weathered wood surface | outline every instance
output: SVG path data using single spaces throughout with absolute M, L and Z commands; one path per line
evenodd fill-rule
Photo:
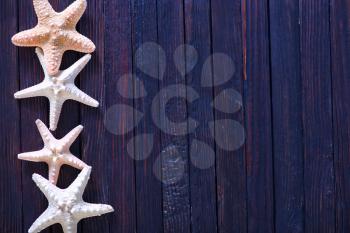
M 93 167 L 91 178 L 84 197 L 87 201 L 109 203 L 115 207 L 115 213 L 81 221 L 78 232 L 137 233 L 215 233 L 348 233 L 350 229 L 350 90 L 350 38 L 350 3 L 346 0 L 233 0 L 88 0 L 88 7 L 78 26 L 78 30 L 95 42 L 96 48 L 91 60 L 76 81 L 80 88 L 100 102 L 99 108 L 95 109 L 70 101 L 65 104 L 55 136 L 61 137 L 78 124 L 82 124 L 84 129 L 71 151 Z M 3 53 L 0 59 L 0 111 L 2 118 L 0 129 L 1 162 L 0 167 L 0 233 L 26 233 L 28 228 L 46 207 L 47 202 L 30 178 L 33 173 L 47 174 L 46 164 L 17 161 L 17 153 L 41 148 L 42 142 L 35 125 L 35 120 L 40 119 L 48 124 L 48 101 L 42 97 L 17 101 L 13 97 L 14 92 L 39 82 L 44 76 L 33 48 L 17 48 L 10 43 L 11 36 L 17 32 L 34 26 L 37 22 L 31 0 L 1 0 L 0 5 L 0 48 Z M 75 178 L 79 171 L 64 166 L 57 186 L 65 187 Z M 69 51 L 64 57 L 62 67 L 68 67 L 83 54 Z M 59 12 L 73 0 L 49 0 Z M 234 148 L 242 135 L 237 125 L 243 125 L 245 136 L 244 145 Z M 58 233 L 62 230 L 57 224 L 42 232 Z M 232 60 L 214 60 L 223 55 Z M 233 89 L 240 94 L 232 98 Z M 234 104 L 241 104 L 240 108 L 235 108 Z

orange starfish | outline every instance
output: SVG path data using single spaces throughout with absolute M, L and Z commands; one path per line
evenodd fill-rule
M 63 55 L 65 51 L 70 50 L 86 53 L 92 53 L 95 49 L 94 43 L 90 40 L 76 31 L 76 25 L 86 9 L 87 4 L 86 0 L 77 0 L 62 12 L 56 12 L 47 0 L 33 0 L 34 8 L 38 18 L 38 24 L 34 28 L 18 33 L 12 37 L 12 41 L 16 46 L 35 47 L 40 47 L 44 52 L 44 61 L 49 75 L 54 75 L 58 73 Z

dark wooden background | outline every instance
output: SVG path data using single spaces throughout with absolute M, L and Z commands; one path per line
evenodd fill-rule
M 81 221 L 78 232 L 143 233 L 174 232 L 229 233 L 350 233 L 350 0 L 117 0 L 88 0 L 88 9 L 78 25 L 79 31 L 93 40 L 97 46 L 92 60 L 82 73 L 79 80 L 81 89 L 100 101 L 100 109 L 93 109 L 71 101 L 65 105 L 56 135 L 61 136 L 80 123 L 85 127 L 72 151 L 94 168 L 85 196 L 86 201 L 112 204 L 116 209 L 115 213 Z M 27 232 L 28 228 L 46 207 L 47 201 L 31 180 L 32 173 L 47 174 L 47 165 L 16 160 L 17 153 L 41 148 L 42 143 L 34 123 L 37 118 L 48 121 L 48 101 L 42 97 L 17 101 L 12 97 L 15 91 L 42 81 L 43 73 L 32 48 L 16 48 L 9 40 L 16 32 L 33 27 L 36 20 L 31 0 L 0 0 L 0 116 L 0 233 Z M 127 103 L 144 112 L 150 111 L 152 96 L 168 84 L 190 84 L 202 97 L 211 98 L 225 88 L 234 88 L 243 95 L 243 110 L 233 116 L 199 104 L 197 109 L 185 108 L 175 102 L 170 108 L 179 121 L 192 112 L 202 120 L 222 118 L 233 118 L 241 122 L 246 132 L 245 145 L 238 151 L 228 152 L 215 147 L 216 156 L 215 167 L 201 171 L 188 161 L 189 140 L 198 137 L 206 137 L 207 130 L 184 137 L 170 136 L 158 130 L 148 118 L 140 123 L 130 135 L 118 136 L 109 133 L 104 126 L 104 116 L 109 107 L 118 103 Z M 237 69 L 235 77 L 225 85 L 203 91 L 195 78 L 201 75 L 200 65 L 182 80 L 171 61 L 174 48 L 184 43 L 192 44 L 198 51 L 200 64 L 213 52 L 224 52 L 234 59 Z M 136 69 L 133 54 L 140 44 L 151 40 L 163 47 L 169 60 L 163 82 L 148 82 L 148 77 Z M 160 151 L 167 145 L 173 145 L 181 149 L 181 156 L 187 161 L 183 179 L 175 184 L 163 184 L 155 178 L 152 166 Z M 150 96 L 138 101 L 123 98 L 116 92 L 118 77 L 134 71 L 144 83 Z M 144 131 L 155 133 L 154 149 L 150 157 L 143 161 L 135 161 L 127 155 L 127 143 L 132 135 Z M 58 185 L 64 187 L 74 179 L 79 171 L 66 167 L 62 171 Z M 67 67 L 82 55 L 74 52 L 65 54 L 63 67 Z M 50 0 L 56 10 L 63 10 L 73 0 Z M 44 231 L 54 233 L 62 231 L 58 224 Z M 129 116 L 121 115 L 118 124 L 123 124 Z M 146 143 L 134 146 L 143 151 Z

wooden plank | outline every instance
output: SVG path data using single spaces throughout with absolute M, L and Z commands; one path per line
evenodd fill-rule
M 108 181 L 109 187 L 105 187 L 109 197 L 107 201 L 116 208 L 116 212 L 110 217 L 109 226 L 112 232 L 122 233 L 127 232 L 136 232 L 136 227 L 135 184 L 135 171 L 134 162 L 127 154 L 127 143 L 132 135 L 114 135 L 107 132 L 100 135 L 101 145 L 104 145 L 104 150 L 101 154 L 101 158 L 95 164 L 95 166 L 100 166 L 101 175 L 96 175 L 96 179 L 106 172 L 110 176 Z M 117 91 L 117 82 L 122 75 L 132 73 L 132 62 L 131 5 L 129 1 L 119 0 L 114 1 L 104 1 L 104 19 L 105 23 L 104 36 L 104 55 L 99 57 L 99 63 L 103 63 L 104 82 L 101 81 L 98 86 L 105 84 L 104 99 L 100 98 L 102 103 L 101 108 L 104 114 L 116 104 L 127 104 L 132 107 L 134 101 L 122 98 Z M 134 117 L 125 112 L 114 112 L 115 125 L 122 128 L 128 123 L 129 119 Z M 128 90 L 131 88 L 125 84 L 122 88 Z M 90 120 L 95 122 L 96 118 L 92 116 Z M 96 39 L 100 36 L 99 33 L 95 33 Z M 99 27 L 103 27 L 102 23 Z M 99 186 L 99 190 L 103 186 Z M 96 155 L 91 154 L 92 157 Z
M 164 232 L 190 232 L 190 195 L 189 191 L 188 150 L 186 132 L 184 132 L 180 125 L 182 123 L 186 124 L 187 112 L 186 102 L 179 102 L 178 96 L 184 94 L 185 90 L 181 84 L 185 84 L 185 80 L 180 74 L 173 62 L 173 53 L 178 46 L 184 43 L 183 1 L 175 1 L 159 0 L 157 3 L 158 31 L 159 45 L 164 48 L 167 65 L 164 74 L 162 81 L 160 82 L 159 105 L 160 110 L 159 114 L 160 128 L 162 129 L 161 138 L 161 147 L 162 153 L 160 158 L 161 162 L 161 171 L 163 186 L 163 210 Z M 171 125 L 166 121 L 170 118 L 175 124 Z M 171 96 L 176 96 L 168 101 Z
M 187 85 L 193 88 L 199 94 L 199 98 L 193 106 L 188 109 L 188 115 L 199 121 L 201 125 L 197 128 L 195 132 L 189 135 L 190 156 L 191 160 L 190 169 L 191 216 L 191 232 L 196 233 L 211 233 L 217 231 L 216 194 L 215 163 L 215 157 L 213 157 L 215 148 L 214 141 L 212 137 L 207 123 L 214 120 L 213 109 L 209 109 L 213 99 L 213 92 L 211 88 L 203 88 L 201 84 L 202 66 L 211 53 L 211 31 L 210 0 L 198 0 L 185 1 L 184 10 L 185 8 L 185 43 L 195 48 L 198 53 L 198 64 L 194 67 L 192 71 L 184 69 L 188 72 L 186 77 Z M 195 63 L 195 58 L 191 56 L 189 49 L 184 48 L 184 52 L 189 55 L 185 57 L 185 67 L 191 68 Z M 204 148 L 203 142 L 211 149 Z
M 341 233 L 350 232 L 350 224 L 349 220 L 350 216 L 350 200 L 349 202 L 350 188 L 349 184 L 350 178 L 349 167 L 350 163 L 349 152 L 349 143 L 350 139 L 349 130 L 350 125 L 349 118 L 350 106 L 348 101 L 350 96 L 349 90 L 350 86 L 350 70 L 348 65 L 350 61 L 349 31 L 350 27 L 349 21 L 350 15 L 350 2 L 342 0 L 338 1 L 331 0 L 331 36 L 332 78 L 333 108 L 334 147 L 336 194 L 337 203 L 336 210 L 336 220 L 337 232 Z
M 268 5 L 268 1 L 246 1 L 246 36 L 247 46 L 246 50 L 247 58 L 246 68 L 247 80 L 245 84 L 246 91 L 245 96 L 245 111 L 247 139 L 246 144 L 247 175 L 248 209 L 248 233 L 267 232 L 274 232 L 274 209 L 273 186 L 272 124 L 271 113 L 270 76 L 269 36 Z
M 116 224 L 116 218 L 121 215 L 121 207 L 115 201 L 115 196 L 119 195 L 120 188 L 111 183 L 111 168 L 119 169 L 120 163 L 116 164 L 112 159 L 114 153 L 108 146 L 112 144 L 103 124 L 106 107 L 106 101 L 109 100 L 106 94 L 106 90 L 105 85 L 111 85 L 108 81 L 110 77 L 105 74 L 104 62 L 105 60 L 105 28 L 104 1 L 94 0 L 90 0 L 85 13 L 82 18 L 79 25 L 80 32 L 92 40 L 96 46 L 96 49 L 89 63 L 81 73 L 80 78 L 80 85 L 82 90 L 97 100 L 100 104 L 98 108 L 92 108 L 81 104 L 81 123 L 84 127 L 81 137 L 82 138 L 81 151 L 83 160 L 92 167 L 92 171 L 89 183 L 85 192 L 86 201 L 94 203 L 100 203 L 111 204 L 115 209 L 114 213 L 103 215 L 97 218 L 87 220 L 82 223 L 81 232 L 110 232 L 110 228 L 115 232 L 123 232 L 114 227 L 112 223 Z M 129 195 L 126 191 L 124 195 Z
M 36 186 L 32 179 L 32 174 L 37 173 L 45 177 L 47 177 L 48 172 L 46 163 L 36 163 L 25 161 L 21 161 L 22 167 L 22 179 L 23 201 L 23 231 L 27 231 L 32 224 L 47 207 L 47 201 L 45 197 Z M 39 97 L 20 100 L 16 100 L 20 103 L 21 115 L 20 119 L 21 125 L 21 139 L 22 143 L 21 148 L 21 152 L 34 151 L 42 148 L 43 144 L 42 140 L 35 124 L 35 119 L 40 119 L 47 125 L 49 124 L 48 119 L 48 99 Z M 18 66 L 20 79 L 20 90 L 39 83 L 43 80 L 44 76 L 42 68 L 34 51 L 34 48 L 19 48 L 19 62 Z M 37 20 L 34 10 L 32 1 L 19 0 L 18 10 L 19 20 L 19 32 L 36 26 Z M 51 228 L 49 228 L 41 232 L 51 232 Z
M 217 187 L 218 232 L 223 233 L 230 233 L 247 232 L 247 207 L 246 202 L 247 198 L 246 189 L 246 173 L 244 151 L 244 146 L 236 150 L 225 150 L 232 141 L 230 134 L 233 132 L 221 132 L 220 142 L 224 148 L 216 146 L 216 165 Z M 227 82 L 222 85 L 218 85 L 213 88 L 215 97 L 225 90 L 231 87 L 243 95 L 243 57 L 242 24 L 241 1 L 219 0 L 211 1 L 212 29 L 212 53 L 223 53 L 232 58 L 235 66 L 235 72 L 233 77 Z M 244 119 L 242 110 L 238 112 L 234 115 L 215 110 L 214 119 L 226 119 L 238 121 L 243 125 Z M 221 72 L 218 70 L 227 70 L 231 67 L 217 67 L 213 66 L 213 72 Z M 230 102 L 226 100 L 229 96 L 224 97 L 222 103 L 225 109 Z M 215 132 L 222 131 L 219 124 L 215 124 Z M 219 75 L 218 83 L 221 83 L 221 78 Z
M 134 140 L 134 154 L 128 154 L 135 159 L 135 165 L 137 216 L 137 232 L 142 233 L 146 233 L 163 232 L 162 195 L 162 184 L 155 176 L 153 170 L 153 166 L 160 152 L 160 131 L 157 129 L 152 120 L 152 102 L 159 89 L 158 79 L 145 74 L 141 69 L 143 64 L 148 63 L 148 69 L 158 71 L 158 56 L 151 57 L 150 59 L 146 58 L 149 54 L 147 51 L 142 49 L 143 43 L 157 42 L 157 4 L 156 0 L 146 1 L 132 1 L 132 15 L 133 24 L 132 29 L 133 53 L 134 57 L 133 62 L 133 72 L 138 78 L 130 80 L 133 84 L 134 109 L 136 115 L 136 111 L 142 112 L 145 116 L 138 122 L 134 120 L 136 127 L 134 131 L 135 138 L 139 137 L 143 140 Z M 139 81 L 142 82 L 144 89 L 139 86 Z M 156 108 L 155 111 L 160 111 Z
M 0 18 L 2 23 L 0 27 L 0 41 L 2 53 L 2 59 L 0 59 L 0 87 L 2 91 L 0 98 L 0 105 L 1 117 L 0 128 L 1 138 L 0 136 L 1 156 L 2 160 L 0 166 L 0 188 L 1 192 L 0 213 L 0 226 L 1 232 L 8 233 L 19 233 L 24 231 L 21 219 L 23 218 L 22 211 L 22 191 L 21 162 L 15 157 L 20 151 L 21 138 L 20 137 L 20 113 L 19 105 L 13 97 L 14 92 L 18 91 L 19 81 L 19 75 L 17 49 L 11 42 L 10 38 L 17 32 L 18 20 L 18 13 L 17 11 L 18 1 L 0 1 Z
M 270 0 L 270 33 L 271 55 L 271 77 L 273 117 L 274 171 L 275 203 L 275 233 L 289 233 L 304 232 L 304 193 L 303 189 L 304 183 L 303 169 L 302 116 L 300 62 L 299 2 L 287 0 Z
M 304 159 L 304 175 L 305 209 L 305 232 L 335 232 L 335 192 L 333 155 L 332 124 L 331 56 L 330 51 L 330 47 L 329 0 L 302 0 L 300 3 L 301 20 L 300 24 L 301 28 L 301 63 L 303 107 Z

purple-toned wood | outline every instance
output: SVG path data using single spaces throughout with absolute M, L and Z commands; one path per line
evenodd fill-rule
M 305 223 L 305 232 L 317 232 L 322 233 L 335 232 L 336 228 L 335 219 L 335 200 L 336 202 L 334 175 L 333 140 L 332 136 L 333 132 L 332 119 L 332 93 L 331 70 L 331 46 L 329 4 L 329 0 L 302 0 L 300 3 L 300 32 L 302 93 L 304 160 L 304 169 Z
M 103 152 L 100 156 L 101 160 L 96 161 L 95 166 L 101 166 L 99 177 L 108 175 L 108 182 L 109 186 L 106 187 L 108 201 L 117 210 L 110 218 L 109 224 L 110 232 L 136 232 L 137 227 L 136 214 L 135 171 L 134 161 L 127 155 L 127 143 L 133 133 L 117 136 L 105 131 L 105 133 L 99 135 L 100 139 L 100 143 L 104 148 Z M 131 1 L 117 0 L 115 1 L 104 1 L 104 24 L 100 21 L 99 27 L 102 29 L 104 25 L 104 43 L 104 56 L 100 56 L 99 64 L 104 64 L 104 70 L 97 73 L 100 75 L 103 74 L 105 81 L 100 83 L 100 88 L 104 87 L 104 94 L 101 98 L 103 114 L 113 105 L 122 103 L 132 106 L 134 100 L 125 99 L 120 96 L 117 91 L 117 81 L 123 75 L 132 72 L 132 38 Z M 130 117 L 126 112 L 120 113 L 114 117 L 122 128 Z M 122 87 L 128 90 L 132 90 L 128 83 Z M 89 114 L 91 121 L 95 121 L 95 118 Z M 102 36 L 94 33 L 97 39 Z M 95 141 L 93 136 L 89 144 Z M 97 164 L 104 161 L 104 166 Z M 104 127 L 101 123 L 99 128 Z M 92 157 L 97 155 L 90 154 Z
M 81 73 L 80 78 L 80 86 L 82 90 L 97 100 L 100 104 L 97 109 L 82 104 L 80 113 L 81 123 L 84 127 L 81 136 L 82 141 L 81 146 L 81 154 L 82 158 L 88 165 L 92 166 L 92 171 L 89 183 L 84 196 L 86 201 L 94 203 L 105 203 L 110 204 L 115 208 L 115 212 L 92 219 L 84 220 L 81 227 L 81 232 L 114 232 L 111 227 L 114 220 L 119 214 L 119 208 L 110 194 L 111 176 L 111 159 L 114 153 L 107 146 L 106 141 L 109 139 L 103 123 L 104 115 L 106 108 L 106 100 L 107 100 L 105 84 L 108 83 L 107 75 L 105 75 L 105 32 L 105 24 L 104 1 L 96 0 L 89 0 L 87 8 L 79 24 L 79 31 L 84 35 L 91 39 L 96 45 L 96 49 L 89 63 Z M 119 189 L 119 186 L 114 189 Z
M 349 34 L 350 26 L 349 22 L 350 12 L 350 2 L 342 0 L 339 1 L 331 0 L 331 26 L 331 44 L 332 72 L 332 85 L 333 107 L 334 156 L 335 170 L 336 211 L 335 217 L 336 219 L 336 230 L 340 233 L 350 232 L 350 202 L 349 198 L 350 192 L 350 172 L 349 168 L 350 162 L 350 148 L 349 146 L 350 136 L 349 132 L 350 126 L 349 114 L 350 110 L 350 94 L 349 90 L 350 86 L 350 68 L 349 70 L 350 54 Z
M 198 156 L 202 164 L 207 164 L 211 167 L 199 167 L 196 162 L 191 162 L 189 171 L 190 179 L 191 209 L 191 232 L 196 233 L 211 233 L 217 231 L 216 194 L 216 187 L 215 160 L 212 164 L 211 154 L 211 150 L 204 151 L 199 155 L 192 154 L 192 151 L 198 151 L 203 145 L 195 143 L 196 141 L 205 142 L 214 152 L 215 146 L 207 122 L 214 121 L 214 110 L 210 108 L 213 98 L 213 92 L 211 88 L 205 88 L 201 86 L 202 67 L 206 60 L 211 54 L 211 27 L 210 0 L 190 0 L 185 2 L 184 8 L 185 12 L 185 43 L 195 48 L 198 54 L 198 61 L 195 67 L 186 75 L 186 84 L 191 87 L 198 93 L 200 97 L 195 103 L 191 103 L 192 107 L 188 107 L 188 115 L 200 122 L 199 126 L 194 133 L 190 134 L 188 140 L 190 151 L 190 161 L 194 160 Z M 185 58 L 185 64 L 193 64 L 192 60 L 188 61 L 187 59 L 195 59 L 190 56 Z M 190 52 L 185 50 L 185 54 Z
M 275 233 L 300 233 L 304 232 L 304 175 L 303 164 L 302 121 L 301 89 L 300 52 L 300 46 L 299 7 L 299 2 L 291 0 L 270 0 L 270 35 L 271 57 L 271 76 L 273 125 L 274 163 L 275 217 Z
M 268 11 L 268 1 L 263 0 L 261 1 L 246 1 L 246 63 L 245 100 L 244 106 L 245 110 L 245 123 L 247 139 L 246 144 L 247 178 L 247 197 L 248 227 L 248 233 L 269 232 L 274 232 L 274 213 L 273 180 L 273 154 L 271 106 L 270 73 L 269 30 Z
M 137 63 L 149 63 L 154 70 L 158 70 L 158 56 L 152 57 L 152 63 L 148 60 L 136 60 L 141 58 L 136 58 L 136 53 L 142 53 L 142 57 L 147 55 L 147 51 L 141 49 L 143 44 L 150 42 L 157 43 L 158 38 L 157 15 L 157 0 L 146 1 L 142 0 L 140 1 L 134 1 L 132 5 L 132 35 L 133 57 L 133 72 L 139 81 L 141 81 L 145 89 L 137 88 L 136 80 L 131 80 L 134 85 L 132 96 L 143 96 L 143 98 L 134 99 L 135 116 L 137 111 L 143 112 L 144 116 L 139 123 L 135 121 L 136 126 L 134 130 L 134 136 L 143 138 L 140 140 L 135 140 L 134 143 L 135 171 L 137 214 L 137 231 L 140 233 L 146 233 L 163 232 L 162 188 L 162 183 L 158 180 L 154 174 L 153 165 L 157 158 L 160 152 L 160 132 L 153 122 L 151 110 L 153 99 L 159 89 L 158 79 L 151 77 L 140 70 Z M 146 151 L 150 151 L 150 155 L 146 157 Z M 159 109 L 154 110 L 159 112 Z
M 218 232 L 223 233 L 238 233 L 247 231 L 247 213 L 246 174 L 246 165 L 244 150 L 244 146 L 234 151 L 228 151 L 216 146 L 216 172 L 217 188 L 216 186 L 217 198 Z M 212 35 L 212 53 L 224 53 L 233 59 L 236 71 L 230 81 L 213 88 L 214 95 L 216 96 L 224 90 L 228 88 L 233 88 L 243 96 L 243 82 L 244 78 L 243 55 L 243 25 L 241 9 L 242 9 L 241 1 L 219 0 L 212 0 L 211 5 Z M 234 115 L 215 110 L 214 113 L 214 119 L 234 119 L 244 126 L 244 113 L 242 109 Z M 226 145 L 230 144 L 232 139 L 228 133 L 221 138 Z M 213 67 L 213 73 L 217 69 L 227 69 L 231 67 Z M 223 101 L 223 104 L 228 107 L 229 102 Z M 215 131 L 219 130 L 220 126 L 215 125 Z
M 1 90 L 0 99 L 0 110 L 1 114 L 0 129 L 0 145 L 1 149 L 0 178 L 0 231 L 5 233 L 16 232 L 22 232 L 26 231 L 23 227 L 23 214 L 22 209 L 23 205 L 22 198 L 22 170 L 21 161 L 17 160 L 17 155 L 20 151 L 21 140 L 20 137 L 20 106 L 13 97 L 13 93 L 17 91 L 19 86 L 18 53 L 16 47 L 12 45 L 10 38 L 17 32 L 18 22 L 18 13 L 16 10 L 18 5 L 18 1 L 0 1 L 0 18 L 1 22 L 0 29 L 0 46 L 2 53 L 0 60 L 0 86 Z
M 189 172 L 188 163 L 189 159 L 187 139 L 186 135 L 175 136 L 179 130 L 178 125 L 174 127 L 170 127 L 166 124 L 162 124 L 163 130 L 161 134 L 161 148 L 168 156 L 161 156 L 161 171 L 163 182 L 163 218 L 164 232 L 168 233 L 187 232 L 191 232 L 190 215 L 190 201 L 189 178 Z M 163 78 L 159 86 L 160 90 L 170 85 L 175 85 L 175 90 L 172 94 L 181 92 L 179 84 L 185 84 L 185 80 L 180 74 L 173 61 L 173 55 L 176 48 L 184 43 L 184 22 L 183 1 L 177 1 L 157 0 L 158 35 L 158 43 L 164 49 L 166 58 L 166 67 Z M 183 122 L 187 115 L 187 108 L 186 104 L 180 104 L 176 101 L 170 101 L 166 104 L 165 102 L 167 93 L 162 92 L 160 95 L 159 104 L 167 106 L 167 111 L 160 111 L 159 117 L 161 122 L 171 115 L 171 119 L 175 122 Z M 176 177 L 172 168 L 178 166 L 183 163 L 183 172 L 181 172 L 181 178 L 177 182 L 173 182 L 167 178 Z M 177 152 L 176 158 L 165 159 L 168 157 L 174 156 Z

